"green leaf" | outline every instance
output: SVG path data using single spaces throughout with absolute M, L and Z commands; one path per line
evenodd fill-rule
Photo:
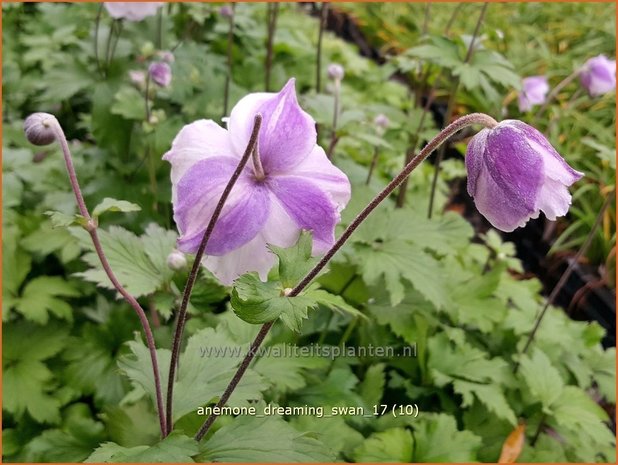
M 561 395 L 564 386 L 564 382 L 557 369 L 551 363 L 548 357 L 539 349 L 535 348 L 531 356 L 527 355 L 522 356 L 520 362 L 520 373 L 532 395 L 532 400 L 542 403 L 544 413 L 551 414 L 551 406 Z
M 403 428 L 392 428 L 382 432 L 375 433 L 365 440 L 362 445 L 355 450 L 353 459 L 357 462 L 388 463 L 390 462 L 403 463 L 408 463 L 412 462 L 413 450 L 414 441 L 411 432 Z
M 279 417 L 268 416 L 263 418 L 259 418 L 251 416 L 239 416 L 229 425 L 222 427 L 202 445 L 203 452 L 196 459 L 201 462 L 207 461 L 218 462 L 256 462 L 260 463 L 277 462 L 305 463 L 310 462 L 332 462 L 336 456 L 315 438 L 316 434 L 299 432 Z
M 65 228 L 71 226 L 86 226 L 87 220 L 83 216 L 78 214 L 70 215 L 62 212 L 49 210 L 43 213 L 50 218 L 53 228 Z
M 285 288 L 294 288 L 311 268 L 315 260 L 311 259 L 312 245 L 312 236 L 311 232 L 303 230 L 300 235 L 297 243 L 293 246 L 287 249 L 269 244 L 268 247 L 272 252 L 276 254 L 279 260 L 279 279 Z
M 222 393 L 233 376 L 238 365 L 244 356 L 247 348 L 236 343 L 221 329 L 205 328 L 189 338 L 186 348 L 180 358 L 178 374 L 174 392 L 174 419 L 178 419 L 187 414 L 213 401 Z M 135 391 L 131 397 L 136 398 L 146 392 L 154 402 L 155 396 L 154 384 L 150 354 L 146 346 L 140 340 L 127 343 L 132 353 L 119 358 L 118 366 L 130 379 Z M 248 370 L 228 402 L 228 405 L 246 405 L 247 399 L 259 399 L 266 386 L 260 376 L 253 370 Z M 166 392 L 170 357 L 170 350 L 158 349 L 157 355 L 163 392 Z
M 355 317 L 362 318 L 366 320 L 367 316 L 365 315 L 356 308 L 348 303 L 339 295 L 332 294 L 324 289 L 316 289 L 314 284 L 303 295 L 307 298 L 311 299 L 321 305 L 333 310 L 338 310 L 342 313 Z
M 142 209 L 139 205 L 123 200 L 119 200 L 107 197 L 93 209 L 92 217 L 98 218 L 102 214 L 106 212 L 124 212 L 122 213 L 139 211 Z
M 278 284 L 270 282 L 263 283 L 256 272 L 243 275 L 237 279 L 231 297 L 231 304 L 234 311 L 242 320 L 252 324 L 263 324 L 279 318 L 293 331 L 299 332 L 303 321 L 307 316 L 307 310 L 316 306 L 316 302 L 304 296 L 288 297 L 284 296 L 282 290 Z
M 129 120 L 136 120 L 141 121 L 145 119 L 145 104 L 144 97 L 136 88 L 126 86 L 128 87 L 123 87 L 115 94 L 113 103 L 111 106 L 111 114 L 122 116 L 122 117 Z
M 65 300 L 66 297 L 75 297 L 79 295 L 78 291 L 70 284 L 60 277 L 52 276 L 42 276 L 33 279 L 25 286 L 21 296 L 14 303 L 15 309 L 21 313 L 28 320 L 41 324 L 46 324 L 49 319 L 49 312 L 56 316 L 56 317 L 72 321 L 72 308 Z
M 147 463 L 152 462 L 163 463 L 167 462 L 176 463 L 194 463 L 193 457 L 198 454 L 198 445 L 195 440 L 186 436 L 176 433 L 172 433 L 160 442 L 152 446 L 138 446 L 130 448 L 123 447 L 113 442 L 108 442 L 104 443 L 93 452 L 85 461 L 85 463 L 119 463 L 128 462 Z
M 67 341 L 68 329 L 52 324 L 44 326 L 38 326 L 28 323 L 11 323 L 10 331 L 5 331 L 3 339 L 3 409 L 18 418 L 22 417 L 26 411 L 37 421 L 41 423 L 58 423 L 60 419 L 59 410 L 62 403 L 53 396 L 54 384 L 54 377 L 52 373 L 43 361 L 52 357 L 62 350 Z
M 385 364 L 381 363 L 369 366 L 366 372 L 363 380 L 360 385 L 359 392 L 367 406 L 379 405 L 382 398 L 386 379 L 384 369 L 385 371 Z
M 551 405 L 552 414 L 549 420 L 550 424 L 555 424 L 559 430 L 566 429 L 578 434 L 585 432 L 586 435 L 598 439 L 611 433 L 604 422 L 608 420 L 608 415 L 603 409 L 582 390 L 575 386 L 566 386 L 561 390 L 560 394 Z
M 133 447 L 145 444 L 155 444 L 160 437 L 160 432 L 158 419 L 148 402 L 144 400 L 131 405 L 108 405 L 100 416 L 105 424 L 107 432 L 110 440 L 124 447 Z
M 2 298 L 3 320 L 8 320 L 11 314 L 10 309 L 13 307 L 15 300 L 18 296 L 19 290 L 24 280 L 30 271 L 31 267 L 31 258 L 19 245 L 18 229 L 14 227 L 3 227 L 2 248 L 2 268 L 3 272 L 2 287 Z
M 454 417 L 444 414 L 426 414 L 419 418 L 414 428 L 414 434 L 415 450 L 411 461 L 417 463 L 438 463 L 442 462 L 449 463 L 472 462 L 476 461 L 476 452 L 481 444 L 481 438 L 468 431 L 458 431 L 456 422 Z
M 305 375 L 308 370 L 326 368 L 329 363 L 327 359 L 317 357 L 303 356 L 297 353 L 292 354 L 287 351 L 291 346 L 284 344 L 279 344 L 267 347 L 267 352 L 257 360 L 253 369 L 270 382 L 277 392 L 285 392 L 298 390 L 306 386 L 306 380 Z
M 106 256 L 115 275 L 128 292 L 136 297 L 151 294 L 164 284 L 169 282 L 173 276 L 173 272 L 165 263 L 167 256 L 175 247 L 175 233 L 165 230 L 157 225 L 149 225 L 145 235 L 140 237 L 121 227 L 115 226 L 110 227 L 108 231 L 99 230 L 99 237 Z M 90 239 L 85 230 L 71 229 L 72 234 L 79 239 L 82 247 L 90 251 L 82 258 L 91 268 L 76 275 L 107 289 L 114 289 L 102 267 Z M 156 248 L 151 246 L 157 242 Z

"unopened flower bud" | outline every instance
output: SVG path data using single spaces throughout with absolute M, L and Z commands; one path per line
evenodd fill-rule
M 40 146 L 48 145 L 54 142 L 55 138 L 55 134 L 52 128 L 53 120 L 56 118 L 52 115 L 47 113 L 38 112 L 28 116 L 24 122 L 24 129 L 27 140 L 32 144 Z
M 222 17 L 227 18 L 231 18 L 233 15 L 233 11 L 232 7 L 228 5 L 224 5 L 219 9 L 219 13 Z
M 390 123 L 389 119 L 386 115 L 382 114 L 378 114 L 374 119 L 374 125 L 383 130 L 387 129 Z
M 169 268 L 176 271 L 184 269 L 187 265 L 187 260 L 184 254 L 177 250 L 173 250 L 168 256 L 166 262 Z
M 174 63 L 175 59 L 175 57 L 173 53 L 169 51 L 158 51 L 156 55 L 163 61 L 167 63 Z
M 162 62 L 154 62 L 150 64 L 148 71 L 150 76 L 150 77 L 154 83 L 162 87 L 166 87 L 170 85 L 172 78 L 172 72 L 170 67 L 168 63 Z
M 580 79 L 581 83 L 591 97 L 595 97 L 612 91 L 616 86 L 616 61 L 610 59 L 604 55 L 600 55 L 588 60 L 580 73 Z
M 327 73 L 329 78 L 333 80 L 342 80 L 345 74 L 343 66 L 339 64 L 330 64 L 327 69 Z

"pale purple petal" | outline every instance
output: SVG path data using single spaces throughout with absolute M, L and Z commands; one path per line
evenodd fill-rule
M 178 248 L 185 253 L 195 253 L 201 241 L 208 223 L 227 183 L 236 165 L 233 159 L 226 157 L 213 157 L 199 162 L 192 166 L 179 181 L 177 187 L 177 200 L 174 206 L 174 217 L 181 235 L 178 241 Z M 249 176 L 241 176 L 234 186 L 218 220 L 206 248 L 206 253 L 210 255 L 222 255 L 242 246 L 254 238 L 263 227 L 269 214 L 269 190 L 263 185 L 257 184 Z
M 475 135 L 468 144 L 466 152 L 465 163 L 467 171 L 467 190 L 470 196 L 474 197 L 476 192 L 476 187 L 477 181 L 482 169 L 487 137 L 489 134 L 489 129 L 485 128 Z
M 276 94 L 252 94 L 242 99 L 232 110 L 229 122 L 229 128 L 232 139 L 237 151 L 243 151 L 247 144 L 253 127 L 254 118 L 257 113 L 261 114 L 263 119 L 259 137 L 258 146 L 263 167 L 266 174 L 282 173 L 291 170 L 308 156 L 316 143 L 315 121 L 307 113 L 302 110 L 298 104 L 295 91 L 295 80 L 291 78 L 281 91 Z
M 211 120 L 199 120 L 183 127 L 173 141 L 171 149 L 163 156 L 163 160 L 169 161 L 172 165 L 171 178 L 173 184 L 177 183 L 187 170 L 198 161 L 213 157 L 219 157 L 223 156 L 233 158 L 237 164 L 240 159 L 233 147 L 227 130 L 221 127 Z M 175 203 L 175 197 L 171 200 Z
M 170 85 L 172 78 L 172 73 L 171 68 L 168 63 L 164 62 L 154 62 L 150 64 L 148 71 L 149 75 L 153 82 L 159 86 L 163 87 L 167 87 Z
M 310 181 L 323 191 L 330 195 L 332 199 L 336 204 L 339 210 L 345 208 L 351 196 L 351 187 L 347 176 L 328 159 L 322 147 L 316 145 L 307 158 L 294 168 L 290 175 L 303 177 Z
M 608 59 L 604 54 L 599 56 L 589 59 L 584 66 L 580 74 L 580 80 L 582 84 L 588 92 L 590 96 L 598 96 L 609 92 L 615 88 L 616 84 L 616 61 Z
M 224 284 L 229 285 L 239 276 L 248 272 L 257 272 L 262 280 L 266 281 L 269 270 L 276 264 L 276 256 L 268 249 L 267 244 L 271 244 L 286 248 L 296 244 L 301 230 L 272 195 L 268 219 L 260 232 L 251 241 L 235 250 L 222 256 L 207 256 L 203 261 L 204 265 Z
M 571 197 L 566 186 L 558 181 L 550 179 L 546 179 L 538 195 L 536 209 L 538 210 L 542 210 L 547 218 L 552 221 L 555 221 L 557 217 L 564 216 L 568 211 L 571 201 Z
M 522 89 L 518 97 L 520 112 L 528 111 L 535 105 L 539 105 L 545 103 L 547 94 L 549 90 L 549 85 L 546 77 L 542 76 L 533 76 L 522 79 Z
M 104 5 L 111 17 L 117 19 L 125 19 L 129 21 L 140 21 L 147 17 L 156 15 L 158 9 L 166 3 L 164 2 L 105 2 Z
M 326 251 L 334 242 L 334 229 L 340 218 L 337 206 L 328 194 L 319 189 L 315 184 L 305 178 L 294 176 L 277 176 L 268 180 L 269 186 L 285 210 L 300 228 L 312 231 L 314 240 L 313 247 L 314 253 L 320 253 Z

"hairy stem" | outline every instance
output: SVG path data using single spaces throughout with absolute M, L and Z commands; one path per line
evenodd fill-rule
M 430 219 L 432 217 L 438 178 L 440 170 L 440 165 L 443 158 L 446 146 L 442 146 L 439 150 L 435 162 L 434 173 L 431 187 L 427 217 Z M 480 13 L 464 60 L 464 64 L 469 63 L 474 51 L 474 46 L 479 34 L 489 3 L 484 3 Z M 454 80 L 447 107 L 447 111 L 445 117 L 445 122 L 448 124 L 453 115 L 457 91 L 459 87 L 460 81 L 459 77 Z
M 167 431 L 168 434 L 173 430 L 173 394 L 175 377 L 179 356 L 182 337 L 187 317 L 187 309 L 192 291 L 197 278 L 203 256 L 205 252 L 207 244 L 211 236 L 217 221 L 229 196 L 231 191 L 255 149 L 262 120 L 262 116 L 259 114 L 254 117 L 254 125 L 250 139 L 244 154 L 227 184 L 224 189 L 206 228 L 204 234 L 197 251 L 195 257 L 183 294 L 181 305 L 178 312 L 178 318 L 174 334 L 169 373 L 166 403 Z
M 236 3 L 232 1 L 231 5 L 232 13 L 229 18 L 229 26 L 227 40 L 227 70 L 224 87 L 224 94 L 223 117 L 227 116 L 229 101 L 229 92 L 232 73 L 233 62 L 232 57 L 234 36 L 235 18 Z
M 322 43 L 324 30 L 326 25 L 326 21 L 328 16 L 328 10 L 329 6 L 327 2 L 322 2 L 320 10 L 320 17 L 318 37 L 316 56 L 316 92 L 319 93 L 321 92 L 321 69 L 322 47 Z
M 277 18 L 278 17 L 279 3 L 268 3 L 267 8 L 267 40 L 266 47 L 267 49 L 265 61 L 265 89 L 267 93 L 271 90 L 270 86 L 273 55 L 274 35 L 275 35 Z
M 347 227 L 339 238 L 320 260 L 286 296 L 291 297 L 298 296 L 323 269 L 370 213 L 396 189 L 410 173 L 447 139 L 460 130 L 472 125 L 481 125 L 492 128 L 498 124 L 494 119 L 487 115 L 480 113 L 474 113 L 458 119 L 445 128 L 425 146 L 417 156 L 413 158 L 410 162 L 354 219 Z M 224 406 L 241 379 L 255 355 L 258 349 L 274 323 L 274 321 L 263 325 L 228 386 L 216 406 L 220 407 Z M 202 439 L 214 422 L 218 415 L 212 413 L 206 420 L 199 430 L 195 437 L 198 441 Z
M 155 343 L 151 328 L 144 310 L 134 297 L 128 293 L 115 276 L 106 257 L 97 233 L 97 223 L 91 216 L 87 208 L 78 182 L 69 147 L 64 133 L 57 119 L 53 118 L 46 122 L 53 129 L 55 137 L 62 149 L 69 178 L 80 213 L 86 220 L 86 229 L 90 236 L 97 255 L 108 278 L 115 288 L 136 312 L 143 329 L 150 354 L 155 385 L 157 409 L 162 437 L 166 436 L 166 422 L 164 414 L 159 372 Z
M 565 284 L 571 275 L 575 267 L 579 262 L 581 258 L 586 252 L 592 242 L 597 231 L 602 224 L 605 213 L 614 197 L 615 189 L 613 189 L 607 196 L 584 242 L 575 255 L 569 263 L 567 268 L 561 276 L 558 282 L 547 299 L 535 322 L 534 326 L 528 337 L 521 354 L 525 354 L 528 350 L 534 340 L 543 319 L 550 305 L 552 305 Z M 516 365 L 514 371 L 517 371 L 518 365 Z

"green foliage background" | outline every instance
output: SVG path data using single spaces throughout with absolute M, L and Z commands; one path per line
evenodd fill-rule
M 450 211 L 425 219 L 433 167 L 427 162 L 412 175 L 405 209 L 384 204 L 361 228 L 316 283 L 297 299 L 279 295 L 309 267 L 306 237 L 290 250 L 275 250 L 281 261 L 266 284 L 246 274 L 233 289 L 222 287 L 206 271 L 200 276 L 190 306 L 191 315 L 175 391 L 176 431 L 162 442 L 158 436 L 149 357 L 132 310 L 116 296 L 101 270 L 84 231 L 73 220 L 76 209 L 58 148 L 29 146 L 22 133 L 23 119 L 34 110 L 54 113 L 66 130 L 88 206 L 99 206 L 102 244 L 120 281 L 160 320 L 155 329 L 162 379 L 166 379 L 174 316 L 188 270 L 171 271 L 165 263 L 177 237 L 171 217 L 169 168 L 160 158 L 181 126 L 200 117 L 221 120 L 228 22 L 218 14 L 219 4 L 175 4 L 164 7 L 160 49 L 174 49 L 173 85 L 152 95 L 152 118 L 146 122 L 143 93 L 127 78 L 130 70 L 145 70 L 157 47 L 157 18 L 126 24 L 104 77 L 97 68 L 93 44 L 98 4 L 3 4 L 3 460 L 13 462 L 227 461 L 496 462 L 503 442 L 520 420 L 526 423 L 526 442 L 519 461 L 615 462 L 615 441 L 608 414 L 595 401 L 615 404 L 615 349 L 602 350 L 600 325 L 570 320 L 560 308 L 550 308 L 530 353 L 519 355 L 543 301 L 540 281 L 525 275 L 513 247 L 492 230 L 480 235 L 459 215 Z M 602 53 L 615 57 L 615 4 L 490 4 L 476 61 L 463 67 L 466 38 L 472 31 L 481 4 L 465 4 L 453 26 L 449 41 L 440 35 L 456 4 L 432 4 L 427 37 L 422 37 L 424 4 L 346 4 L 333 7 L 351 13 L 375 47 L 399 52 L 382 66 L 360 56 L 356 47 L 326 33 L 323 63 L 338 62 L 345 67 L 335 162 L 347 173 L 353 185 L 353 198 L 343 215 L 342 228 L 397 171 L 421 115 L 405 85 L 390 76 L 397 72 L 417 86 L 423 73 L 441 98 L 447 96 L 452 76 L 461 76 L 456 112 L 484 111 L 497 118 L 514 117 L 534 123 L 587 179 L 576 187 L 573 208 L 554 249 L 577 248 L 590 228 L 604 196 L 615 183 L 615 93 L 593 100 L 568 85 L 542 118 L 518 114 L 515 101 L 519 77 L 546 73 L 554 86 L 588 58 Z M 361 407 L 370 415 L 375 405 L 419 405 L 419 416 L 222 417 L 202 444 L 190 439 L 204 419 L 196 409 L 217 399 L 231 377 L 241 357 L 200 357 L 204 347 L 247 347 L 259 328 L 253 324 L 280 318 L 267 342 L 268 347 L 323 345 L 417 347 L 417 357 L 260 357 L 245 376 L 229 405 Z M 317 22 L 301 5 L 282 4 L 274 43 L 273 90 L 294 75 L 302 104 L 321 126 L 321 146 L 328 146 L 334 101 L 329 91 L 314 93 Z M 264 87 L 265 5 L 237 5 L 230 103 Z M 615 245 L 615 211 L 613 207 L 588 256 L 593 263 L 605 263 Z M 438 183 L 437 212 L 446 204 L 449 182 L 465 175 L 462 160 L 447 160 Z M 99 51 L 104 50 L 112 22 L 103 11 L 99 32 Z M 367 168 L 376 146 L 380 155 L 376 176 L 366 185 Z M 392 123 L 383 134 L 371 123 L 378 113 L 386 114 Z M 426 140 L 437 132 L 431 121 L 420 135 Z

